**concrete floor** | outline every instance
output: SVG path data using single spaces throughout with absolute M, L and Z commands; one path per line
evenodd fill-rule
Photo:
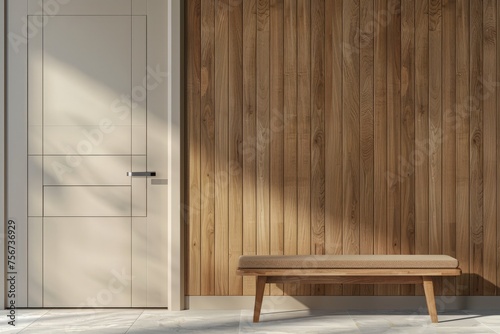
M 93 333 L 97 334 L 120 333 L 250 333 L 410 333 L 500 333 L 500 312 L 476 311 L 456 311 L 440 313 L 438 324 L 432 324 L 427 314 L 418 314 L 410 312 L 390 311 L 348 311 L 344 312 L 326 311 L 283 311 L 263 312 L 260 323 L 256 324 L 252 323 L 252 311 L 248 310 L 170 312 L 163 310 L 132 309 L 80 310 L 42 309 L 44 310 L 16 310 L 16 327 L 8 326 L 8 311 L 4 310 L 0 311 L 0 333 L 34 333 L 38 334 L 77 333 Z

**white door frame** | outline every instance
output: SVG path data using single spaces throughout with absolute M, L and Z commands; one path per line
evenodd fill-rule
M 168 308 L 173 311 L 184 309 L 184 270 L 183 251 L 182 194 L 182 109 L 182 59 L 183 37 L 182 33 L 183 21 L 184 0 L 168 0 L 168 10 L 169 38 L 168 45 L 169 51 L 168 62 L 169 66 L 168 89 L 168 118 L 169 122 L 168 143 L 170 155 L 168 170 L 169 183 L 168 188 L 168 239 L 169 256 L 168 267 L 169 276 L 168 285 Z M 0 299 L 5 309 L 8 307 L 6 296 L 5 270 L 6 262 L 4 249 L 6 237 L 4 233 L 6 227 L 7 219 L 4 203 L 6 191 L 5 183 L 6 173 L 4 166 L 6 162 L 5 150 L 7 146 L 5 135 L 6 126 L 5 119 L 7 113 L 5 101 L 6 83 L 4 51 L 12 48 L 6 42 L 4 27 L 7 18 L 5 9 L 7 0 L 0 0 L 0 65 L 0 94 L 0 148 L 0 210 L 3 216 L 2 230 L 0 240 Z M 13 1 L 16 12 L 27 12 L 26 1 Z M 21 108 L 26 113 L 26 104 L 24 100 L 19 105 L 25 107 Z M 24 63 L 27 63 L 27 54 L 23 52 L 21 56 L 25 59 Z M 18 284 L 17 289 L 24 288 Z M 27 254 L 21 250 L 21 254 Z
M 184 309 L 184 266 L 183 245 L 184 235 L 183 231 L 182 198 L 182 142 L 183 124 L 182 120 L 183 100 L 183 85 L 182 74 L 183 64 L 182 60 L 183 46 L 183 26 L 184 0 L 169 0 L 168 11 L 169 30 L 168 35 L 168 46 L 169 50 L 168 65 L 170 74 L 168 78 L 168 127 L 169 138 L 168 142 L 170 155 L 168 173 L 169 184 L 168 189 L 168 213 L 169 229 L 168 233 L 169 259 L 169 282 L 168 301 L 169 309 L 174 311 Z

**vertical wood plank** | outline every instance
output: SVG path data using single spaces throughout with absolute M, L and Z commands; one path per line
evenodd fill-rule
M 456 242 L 457 249 L 456 254 L 463 274 L 456 279 L 456 295 L 469 295 L 470 290 L 469 279 L 469 253 L 470 237 L 469 214 L 469 156 L 470 152 L 469 137 L 469 120 L 470 116 L 469 99 L 470 94 L 469 83 L 469 0 L 457 0 L 456 7 L 456 58 L 457 65 L 456 100 L 457 104 L 456 115 L 456 157 L 457 161 L 456 178 L 456 221 L 457 226 L 456 231 L 457 235 Z
M 497 79 L 496 75 L 497 71 L 496 55 L 497 49 L 497 31 L 496 12 L 497 0 L 483 0 L 483 51 L 484 56 L 483 69 L 483 79 L 482 77 L 484 98 L 483 107 L 483 117 L 484 130 L 483 134 L 484 150 L 483 172 L 484 178 L 484 267 L 483 277 L 484 279 L 483 291 L 483 295 L 496 295 L 496 276 L 497 272 L 496 267 L 496 247 L 497 222 L 496 209 L 497 202 L 496 195 L 497 170 L 496 141 L 497 106 L 496 93 Z
M 483 36 L 482 18 L 483 10 L 483 0 L 472 0 L 470 4 L 470 90 L 471 93 L 470 104 L 470 236 L 471 240 L 470 249 L 470 268 L 471 272 L 470 281 L 470 295 L 482 295 L 483 291 L 483 246 L 484 242 L 483 237 L 483 128 L 483 88 L 481 82 L 483 75 Z
M 360 83 L 359 50 L 359 27 L 360 13 L 359 0 L 344 1 L 343 13 L 344 17 L 343 24 L 344 54 L 343 63 L 343 109 L 344 113 L 343 122 L 343 169 L 344 181 L 343 185 L 344 203 L 343 250 L 344 254 L 359 254 L 360 248 L 360 176 L 360 144 L 359 140 L 360 130 L 360 96 L 359 91 Z M 351 285 L 344 285 L 343 290 L 344 295 L 359 295 L 359 286 Z
M 188 178 L 189 182 L 186 193 L 187 213 L 187 228 L 189 239 L 187 250 L 188 254 L 187 273 L 187 294 L 191 296 L 200 295 L 201 290 L 201 278 L 200 274 L 201 266 L 201 251 L 200 246 L 201 230 L 200 199 L 201 183 L 200 178 L 201 164 L 200 160 L 201 156 L 200 128 L 201 120 L 201 83 L 200 79 L 201 65 L 201 0 L 192 0 L 187 2 L 186 19 L 189 23 L 186 28 L 186 57 L 187 61 L 186 72 L 186 108 L 188 123 L 187 139 L 188 155 L 187 155 L 189 170 Z
M 311 146 L 310 142 L 311 136 L 311 113 L 310 106 L 311 92 L 311 76 L 310 72 L 311 58 L 310 46 L 311 26 L 311 0 L 297 0 L 297 56 L 298 66 L 297 99 L 298 141 L 297 146 L 298 147 L 297 156 L 298 164 L 297 168 L 298 206 L 298 254 L 310 254 L 311 244 L 311 155 L 310 150 Z M 298 292 L 299 295 L 310 295 L 310 286 L 306 285 L 301 285 Z
M 244 0 L 243 5 L 243 120 L 243 218 L 243 251 L 244 255 L 256 255 L 256 215 L 257 211 L 256 202 L 256 140 L 257 136 L 256 127 L 256 60 L 257 6 L 257 0 Z M 255 279 L 252 277 L 243 277 L 243 295 L 255 295 Z
M 201 1 L 202 28 L 201 37 L 201 103 L 202 113 L 201 136 L 201 248 L 201 295 L 215 295 L 215 252 L 214 245 L 215 237 L 214 233 L 215 225 L 214 217 L 215 213 L 215 204 L 214 200 L 215 196 L 214 186 L 215 174 L 215 88 L 214 65 L 215 51 L 214 47 L 215 37 L 215 7 L 213 1 Z
M 271 0 L 270 7 L 270 52 L 270 88 L 271 93 L 270 100 L 270 138 L 271 142 L 270 153 L 270 220 L 271 227 L 270 234 L 270 253 L 273 255 L 283 255 L 284 232 L 283 229 L 283 210 L 284 200 L 283 187 L 284 183 L 283 179 L 284 129 L 284 118 L 283 105 L 284 91 L 283 42 L 283 0 Z M 270 284 L 271 295 L 283 295 L 283 284 Z
M 325 129 L 325 245 L 325 254 L 342 255 L 343 205 L 343 199 L 342 184 L 343 169 L 342 160 L 342 112 L 343 98 L 342 94 L 343 42 L 343 0 L 333 1 L 326 0 L 325 5 Z M 342 295 L 342 285 L 325 285 L 325 295 Z
M 375 93 L 374 108 L 374 192 L 376 195 L 374 198 L 374 254 L 387 254 L 387 154 L 387 64 L 386 60 L 387 56 L 387 26 L 384 22 L 384 14 L 388 11 L 387 0 L 375 0 L 374 4 L 374 8 L 376 15 L 376 21 L 374 35 L 374 89 Z M 386 285 L 375 285 L 375 295 L 386 295 L 388 291 Z
M 284 255 L 297 255 L 297 137 L 297 0 L 284 0 Z M 299 287 L 297 284 L 285 284 L 284 291 L 287 295 L 294 295 Z
M 401 52 L 402 50 L 401 62 L 401 158 L 399 162 L 400 174 L 402 178 L 401 183 L 401 254 L 415 254 L 415 165 L 414 161 L 415 151 L 415 116 L 414 112 L 415 56 L 415 5 L 414 0 L 402 0 L 401 11 Z M 415 295 L 415 285 L 401 285 L 401 295 Z
M 215 44 L 215 133 L 215 233 L 215 295 L 227 295 L 229 291 L 229 271 L 228 266 L 229 254 L 229 179 L 229 74 L 229 10 L 226 1 L 216 1 Z
M 242 192 L 243 180 L 243 158 L 242 154 L 243 132 L 243 75 L 242 71 L 243 63 L 243 2 L 228 2 L 229 8 L 229 202 L 229 295 L 241 295 L 243 292 L 243 284 L 242 277 L 236 274 L 239 256 L 243 254 L 243 196 Z
M 429 132 L 429 180 L 430 184 L 429 188 L 430 240 L 429 249 L 431 254 L 442 254 L 442 139 L 442 105 L 441 74 L 442 32 L 441 12 L 442 4 L 441 0 L 429 0 L 429 97 L 429 115 L 430 119 Z M 435 279 L 435 286 L 436 294 L 440 296 L 442 289 L 442 279 Z
M 360 254 L 373 254 L 374 250 L 374 240 L 373 236 L 374 228 L 374 118 L 374 16 L 374 4 L 372 0 L 360 0 L 360 124 L 360 194 Z M 373 295 L 374 291 L 374 285 L 360 285 L 360 295 Z
M 324 126 L 325 82 L 324 77 L 325 63 L 324 47 L 325 39 L 325 4 L 324 0 L 316 0 L 311 3 L 311 73 L 312 77 L 311 82 L 311 254 L 325 254 L 325 161 Z M 324 295 L 324 285 L 311 285 L 311 291 L 313 295 Z
M 269 0 L 258 0 L 257 17 L 257 126 L 257 254 L 262 255 L 268 255 L 270 252 L 270 147 L 270 128 L 269 124 L 270 114 L 270 38 L 269 25 L 270 5 Z M 265 295 L 269 294 L 269 287 L 267 285 Z
M 456 0 L 448 0 L 443 3 L 443 23 L 442 42 L 443 46 L 442 61 L 442 84 L 443 140 L 443 197 L 442 201 L 443 205 L 442 215 L 443 233 L 443 253 L 451 256 L 456 257 L 456 172 L 457 165 L 456 156 L 456 52 L 455 37 L 456 25 L 455 21 L 456 15 Z M 455 295 L 455 277 L 443 278 L 443 285 L 442 294 L 447 295 Z
M 429 59 L 429 32 L 428 1 L 416 1 L 415 4 L 415 112 L 415 146 L 416 150 L 415 163 L 415 250 L 416 254 L 429 254 L 429 151 L 428 147 L 429 129 Z M 423 287 L 416 286 L 416 295 L 424 295 Z
M 399 167 L 400 145 L 401 117 L 401 96 L 400 92 L 401 84 L 401 0 L 389 0 L 388 5 L 390 18 L 390 22 L 387 29 L 387 135 L 387 180 L 388 184 L 387 205 L 387 254 L 401 254 L 401 226 L 400 222 L 401 212 L 401 199 L 400 195 L 401 187 L 401 172 Z M 390 286 L 387 293 L 390 295 L 399 295 L 400 289 L 398 285 Z

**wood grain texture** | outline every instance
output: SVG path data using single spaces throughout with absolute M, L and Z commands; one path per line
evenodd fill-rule
M 257 118 L 257 137 L 256 139 L 257 161 L 257 255 L 266 255 L 270 254 L 270 144 L 270 47 L 269 19 L 270 11 L 269 0 L 258 0 L 257 13 L 257 60 L 256 64 L 257 70 L 257 108 L 256 112 Z M 269 287 L 266 287 L 265 295 L 269 295 Z
M 441 57 L 442 49 L 442 0 L 429 0 L 429 120 L 429 180 L 430 184 L 429 189 L 429 216 L 430 232 L 429 249 L 431 254 L 441 254 L 443 250 L 442 247 L 442 144 L 443 140 L 442 119 L 442 61 Z M 442 290 L 442 280 L 435 280 L 435 290 L 437 295 L 440 295 Z
M 243 201 L 243 251 L 244 255 L 255 255 L 257 251 L 257 242 L 256 235 L 257 231 L 256 222 L 257 220 L 256 215 L 257 211 L 256 202 L 256 138 L 257 134 L 256 129 L 256 60 L 257 6 L 257 0 L 245 0 L 243 4 L 243 92 Z M 243 277 L 243 295 L 255 295 L 255 280 L 248 277 Z
M 456 279 L 456 295 L 469 295 L 470 290 L 469 277 L 469 254 L 470 235 L 469 212 L 469 156 L 470 152 L 469 137 L 469 121 L 470 117 L 469 98 L 470 94 L 469 83 L 469 37 L 469 0 L 457 0 L 456 7 L 456 41 L 456 61 L 457 65 L 456 88 L 456 157 L 457 161 L 456 176 L 456 234 L 456 257 L 460 264 L 463 274 Z
M 256 278 L 256 289 L 255 300 L 254 311 L 253 322 L 258 322 L 259 320 L 262 305 L 264 293 L 265 293 L 265 287 L 267 278 L 262 276 L 260 276 Z
M 456 172 L 457 165 L 456 156 L 456 39 L 455 35 L 456 27 L 456 0 L 448 0 L 443 3 L 443 16 L 442 21 L 443 25 L 442 36 L 442 79 L 443 146 L 442 148 L 443 152 L 442 201 L 442 226 L 443 230 L 442 247 L 443 253 L 451 256 L 456 257 Z M 455 278 L 444 278 L 443 283 L 442 295 L 455 295 L 455 289 L 456 287 Z
M 201 44 L 201 103 L 202 113 L 201 136 L 201 240 L 201 283 L 201 295 L 215 295 L 215 238 L 214 234 L 215 230 L 215 204 L 214 200 L 215 196 L 214 184 L 215 176 L 215 72 L 214 68 L 215 54 L 214 44 L 215 40 L 215 4 L 211 1 L 201 1 L 201 8 L 202 19 Z
M 342 253 L 343 209 L 343 193 L 338 189 L 342 189 L 343 175 L 342 154 L 342 116 L 343 62 L 343 0 L 337 1 L 325 1 L 325 253 L 338 255 Z M 342 295 L 342 285 L 326 285 L 325 290 L 325 295 Z
M 316 0 L 311 2 L 311 254 L 325 254 L 325 138 L 324 134 L 325 92 L 325 48 L 324 44 L 325 40 L 325 4 L 324 0 Z M 324 285 L 311 285 L 311 293 L 314 295 L 324 295 Z
M 283 135 L 284 127 L 284 114 L 283 110 L 284 102 L 284 80 L 283 48 L 284 44 L 283 33 L 284 33 L 283 20 L 283 0 L 271 0 L 270 5 L 270 45 L 275 46 L 270 49 L 270 110 L 271 114 L 270 119 L 270 207 L 270 253 L 273 255 L 282 255 L 284 252 L 284 230 L 283 232 L 284 220 L 284 198 L 283 189 L 284 183 L 283 176 L 284 168 L 283 164 L 284 144 L 284 139 Z M 283 295 L 283 285 L 270 284 L 271 295 Z
M 186 98 L 186 109 L 188 117 L 187 141 L 188 153 L 187 159 L 189 168 L 188 178 L 189 180 L 189 186 L 186 192 L 186 203 L 190 203 L 183 212 L 187 215 L 187 241 L 189 245 L 186 265 L 187 271 L 187 277 L 186 294 L 196 296 L 201 294 L 201 251 L 200 247 L 201 237 L 201 212 L 200 203 L 201 184 L 200 159 L 201 143 L 200 139 L 201 109 L 201 0 L 187 2 L 186 21 L 191 23 L 186 27 L 187 32 L 186 45 L 186 57 L 188 64 L 186 68 Z
M 401 7 L 401 111 L 401 148 L 400 146 L 401 157 L 399 165 L 401 180 L 401 254 L 415 254 L 415 172 L 414 168 L 415 154 L 415 115 L 414 110 L 415 88 L 415 0 L 402 0 Z M 415 285 L 406 285 L 401 287 L 401 295 L 415 295 Z
M 374 34 L 374 9 L 372 0 L 360 0 L 360 254 L 373 254 L 374 250 L 374 240 L 373 236 L 374 230 Z M 367 285 L 360 286 L 360 295 L 374 295 L 374 286 Z
M 390 22 L 387 28 L 387 178 L 388 185 L 387 196 L 387 254 L 401 254 L 401 181 L 405 179 L 402 176 L 399 163 L 400 153 L 401 111 L 401 16 L 401 0 L 388 0 L 388 8 L 390 15 Z M 400 291 L 400 286 L 390 286 L 388 293 L 390 295 L 399 295 Z
M 415 250 L 416 254 L 429 254 L 429 147 L 428 143 L 429 133 L 429 78 L 428 74 L 429 62 L 429 30 L 428 1 L 416 1 L 415 4 Z M 416 286 L 416 295 L 424 295 L 423 288 Z
M 484 145 L 483 166 L 484 188 L 484 245 L 483 276 L 484 280 L 483 291 L 483 295 L 496 295 L 496 277 L 497 273 L 496 266 L 496 256 L 497 214 L 496 210 L 497 201 L 496 197 L 497 169 L 496 143 L 497 103 L 495 91 L 497 68 L 497 29 L 496 12 L 497 0 L 483 0 L 483 53 L 484 57 L 483 66 L 483 76 L 482 80 L 484 99 L 483 103 Z
M 377 194 L 374 198 L 374 254 L 387 254 L 387 164 L 387 60 L 387 26 L 384 22 L 384 15 L 388 10 L 388 5 L 387 0 L 374 0 L 374 8 L 376 15 L 376 21 L 374 33 L 374 90 L 375 94 L 374 105 L 374 194 Z M 380 295 L 387 295 L 387 286 L 375 286 L 375 294 Z
M 470 102 L 470 204 L 470 236 L 471 240 L 470 245 L 470 269 L 471 273 L 470 280 L 470 295 L 483 295 L 483 253 L 484 249 L 483 220 L 483 149 L 483 88 L 481 82 L 483 75 L 483 69 L 482 65 L 483 59 L 483 31 L 482 22 L 483 0 L 470 1 L 470 91 L 471 95 Z
M 229 197 L 230 200 L 229 211 L 229 295 L 243 295 L 243 282 L 242 277 L 237 276 L 236 272 L 239 256 L 243 254 L 243 194 L 242 190 L 243 182 L 243 157 L 242 153 L 243 139 L 243 82 L 242 78 L 243 56 L 243 2 L 234 2 L 229 4 L 229 99 Z
M 297 0 L 297 65 L 298 69 L 297 88 L 297 118 L 298 122 L 297 135 L 298 140 L 297 147 L 297 158 L 298 162 L 297 171 L 298 205 L 298 254 L 310 254 L 311 246 L 311 147 L 310 138 L 311 140 L 311 113 L 310 106 L 311 96 L 310 92 L 311 88 L 311 44 L 310 40 L 311 34 L 311 0 Z M 299 286 L 298 295 L 310 295 L 310 286 Z
M 343 234 L 344 238 L 343 249 L 343 254 L 359 254 L 360 250 L 360 148 L 359 138 L 360 134 L 360 77 L 359 56 L 360 37 L 359 33 L 360 13 L 359 0 L 344 1 L 343 13 L 344 17 L 343 24 L 343 94 L 343 140 L 343 175 L 344 213 Z M 344 295 L 359 295 L 359 286 L 346 286 L 342 287 Z
M 215 25 L 215 181 L 214 179 L 215 192 L 215 295 L 227 295 L 229 291 L 229 254 L 228 250 L 229 246 L 229 8 L 226 1 L 218 1 L 216 6 Z
M 235 273 L 239 254 L 327 254 L 360 253 L 391 254 L 408 253 L 425 254 L 444 253 L 457 257 L 464 274 L 456 278 L 436 279 L 436 294 L 455 295 L 500 295 L 500 195 L 500 162 L 500 118 L 497 114 L 500 89 L 496 82 L 500 74 L 500 46 L 497 40 L 497 29 L 500 12 L 498 0 L 187 0 L 186 15 L 185 109 L 186 171 L 185 186 L 187 294 L 192 295 L 254 295 L 256 281 L 250 277 L 239 278 Z M 422 287 L 387 285 L 341 286 L 337 285 L 299 286 L 291 281 L 283 285 L 286 295 L 407 295 L 423 295 Z M 281 286 L 271 285 L 272 294 L 282 294 Z
M 297 102 L 297 7 L 297 0 L 284 0 L 284 111 L 284 217 L 283 221 L 284 227 L 284 254 L 289 255 L 293 255 L 297 254 L 297 215 L 298 211 L 297 204 Z M 285 294 L 290 295 L 294 295 L 298 289 L 298 285 L 292 284 L 285 284 L 284 289 Z
M 429 313 L 431 317 L 431 321 L 434 323 L 438 322 L 436 306 L 435 300 L 434 283 L 433 281 L 436 280 L 431 277 L 423 277 L 423 282 L 426 300 L 427 308 Z

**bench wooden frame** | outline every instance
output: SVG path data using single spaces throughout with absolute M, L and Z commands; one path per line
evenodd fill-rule
M 270 283 L 290 283 L 313 284 L 423 284 L 428 311 L 432 322 L 437 323 L 438 319 L 435 301 L 433 282 L 433 277 L 450 276 L 457 276 L 461 274 L 460 268 L 450 269 L 443 269 L 435 268 L 423 269 L 307 269 L 254 269 L 240 268 L 236 272 L 242 276 L 256 276 L 256 291 L 253 320 L 255 322 L 259 322 L 265 288 L 265 284 Z

